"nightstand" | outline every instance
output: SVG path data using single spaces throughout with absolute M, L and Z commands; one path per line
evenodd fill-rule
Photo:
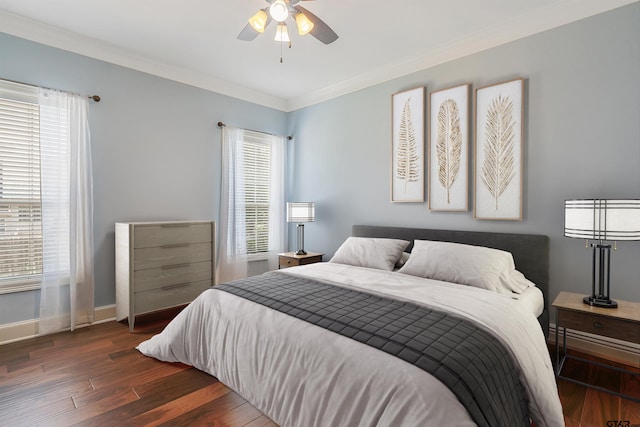
M 285 253 L 279 253 L 279 268 L 284 268 L 315 263 L 322 262 L 323 253 L 308 252 L 304 255 L 298 255 L 294 252 L 287 252 Z
M 566 345 L 566 328 L 640 344 L 640 303 L 620 300 L 615 300 L 619 303 L 617 308 L 603 308 L 588 305 L 583 302 L 584 295 L 567 292 L 561 292 L 551 305 L 556 308 L 555 348 L 556 356 L 556 377 L 635 401 L 640 403 L 640 399 L 635 398 L 600 387 L 562 376 L 561 372 L 566 359 L 572 359 L 626 373 L 636 376 L 640 374 L 623 369 L 588 360 L 567 354 Z M 562 327 L 563 350 L 561 355 L 559 347 L 559 331 Z

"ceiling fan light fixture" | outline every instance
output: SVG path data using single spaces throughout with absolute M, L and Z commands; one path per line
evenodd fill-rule
M 274 0 L 271 4 L 269 8 L 269 12 L 272 18 L 277 21 L 280 22 L 284 22 L 289 15 L 288 7 L 284 0 Z
M 297 22 L 298 31 L 299 35 L 305 35 L 309 33 L 314 27 L 314 23 L 309 20 L 307 16 L 300 12 L 295 15 L 296 24 Z
M 254 15 L 249 19 L 249 23 L 254 30 L 260 33 L 264 32 L 268 18 L 267 14 L 265 10 L 261 9 Z
M 277 27 L 276 34 L 274 40 L 277 41 L 286 42 L 290 42 L 290 40 L 286 24 L 284 22 L 280 22 Z

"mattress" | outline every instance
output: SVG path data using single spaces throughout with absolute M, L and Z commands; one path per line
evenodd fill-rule
M 278 423 L 285 426 L 336 425 L 474 425 L 468 413 L 451 391 L 429 374 L 393 356 L 287 315 L 213 288 L 205 292 L 177 316 L 163 332 L 140 344 L 138 348 L 142 353 L 166 361 L 186 363 L 217 377 Z M 544 337 L 533 311 L 522 311 L 521 301 L 481 289 L 383 271 L 330 263 L 322 263 L 286 269 L 287 274 L 313 278 L 440 309 L 467 318 L 495 334 L 509 350 L 520 367 L 520 375 L 528 396 L 530 415 L 539 427 L 563 425 L 563 417 L 551 364 Z
M 529 287 L 521 294 L 515 294 L 511 297 L 521 309 L 531 313 L 538 317 L 543 313 L 544 309 L 544 298 L 542 292 L 539 288 L 535 287 Z

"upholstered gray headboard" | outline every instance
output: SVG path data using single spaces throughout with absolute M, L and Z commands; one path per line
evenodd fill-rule
M 453 242 L 493 248 L 511 252 L 517 269 L 542 290 L 545 300 L 545 310 L 539 319 L 546 336 L 548 335 L 549 322 L 548 318 L 549 254 L 549 237 L 542 235 L 464 231 L 411 228 L 365 225 L 352 225 L 352 235 L 356 237 L 370 237 L 403 239 L 411 241 L 408 251 L 412 249 L 414 240 L 427 240 Z

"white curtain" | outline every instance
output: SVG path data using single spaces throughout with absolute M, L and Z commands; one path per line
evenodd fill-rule
M 273 270 L 277 269 L 279 264 L 278 253 L 284 252 L 287 246 L 287 232 L 288 228 L 286 222 L 285 181 L 286 169 L 287 147 L 286 138 L 282 136 L 276 136 L 270 135 L 270 143 L 272 147 L 271 170 L 270 198 L 271 202 L 269 214 L 269 251 L 268 256 L 269 270 Z
M 91 155 L 88 116 L 88 99 L 78 95 L 40 88 L 38 92 L 40 111 L 41 185 L 43 243 L 43 271 L 41 284 L 39 334 L 46 334 L 74 328 L 79 325 L 94 322 L 93 235 L 93 208 Z
M 271 168 L 268 252 L 258 255 L 247 255 L 244 178 L 243 144 L 246 132 L 254 132 L 226 126 L 222 130 L 222 169 L 220 211 L 220 242 L 218 250 L 217 283 L 223 283 L 249 276 L 249 262 L 258 262 L 267 263 L 267 269 L 272 270 L 278 267 L 278 253 L 283 251 L 286 246 L 285 209 L 285 185 L 286 141 L 285 137 L 263 134 L 265 143 L 271 145 Z

